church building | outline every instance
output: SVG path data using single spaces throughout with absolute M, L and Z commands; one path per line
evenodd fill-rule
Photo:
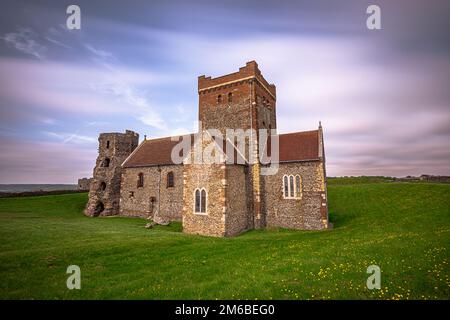
M 235 236 L 247 230 L 274 227 L 304 230 L 320 230 L 329 228 L 327 197 L 324 142 L 321 124 L 316 130 L 283 134 L 277 134 L 276 101 L 276 87 L 264 78 L 255 61 L 250 61 L 237 72 L 215 78 L 200 76 L 198 80 L 199 110 L 199 132 L 181 137 L 170 137 L 154 139 L 144 139 L 139 145 L 139 134 L 128 130 L 124 133 L 101 133 L 99 139 L 99 153 L 90 186 L 89 199 L 85 212 L 89 216 L 121 215 L 148 218 L 158 221 L 181 221 L 185 233 L 222 237 Z M 213 130 L 222 135 L 220 139 L 213 138 L 215 161 L 192 161 L 196 156 L 196 150 L 208 148 L 207 140 L 202 139 Z M 229 140 L 227 134 L 230 129 L 248 132 L 241 149 L 236 140 Z M 272 156 L 277 152 L 276 170 L 272 172 L 268 168 L 275 163 L 268 164 L 261 160 L 262 150 Z M 262 136 L 263 129 L 269 132 L 268 139 Z M 180 143 L 184 138 L 184 148 L 179 152 Z M 174 154 L 180 157 L 181 161 L 174 161 Z

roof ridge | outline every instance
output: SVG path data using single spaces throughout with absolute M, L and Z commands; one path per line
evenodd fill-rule
M 320 130 L 316 129 L 314 130 L 300 131 L 294 132 L 290 132 L 286 133 L 278 134 L 279 136 L 284 135 L 289 135 L 303 133 L 308 133 L 317 132 Z
M 184 134 L 169 136 L 156 138 L 143 140 L 145 141 L 143 142 L 150 141 L 165 140 L 177 137 L 181 137 L 189 135 L 191 136 L 196 134 L 194 133 L 190 133 L 188 134 Z

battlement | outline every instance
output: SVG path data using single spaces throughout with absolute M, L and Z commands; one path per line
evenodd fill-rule
M 99 137 L 99 141 L 100 140 L 115 138 L 119 138 L 117 139 L 123 138 L 128 139 L 126 138 L 136 139 L 134 138 L 139 138 L 139 134 L 131 130 L 126 130 L 125 133 L 115 132 L 104 133 L 100 133 Z
M 199 92 L 228 85 L 237 82 L 250 79 L 255 79 L 261 84 L 263 88 L 271 94 L 274 99 L 276 98 L 276 86 L 273 84 L 269 84 L 262 75 L 261 71 L 259 70 L 258 65 L 255 61 L 251 61 L 246 63 L 244 67 L 239 68 L 239 71 L 237 72 L 214 78 L 208 77 L 202 75 L 198 77 L 198 90 Z

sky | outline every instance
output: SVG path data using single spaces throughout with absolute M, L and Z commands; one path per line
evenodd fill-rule
M 324 131 L 328 176 L 379 175 L 399 176 L 429 174 L 450 175 L 450 1 L 377 1 L 345 0 L 275 1 L 253 0 L 189 1 L 185 0 L 145 1 L 39 1 L 3 0 L 0 12 L 0 183 L 76 183 L 78 178 L 91 176 L 98 150 L 98 135 L 102 132 L 122 132 L 129 129 L 151 138 L 195 132 L 197 128 L 198 110 L 197 76 L 204 75 L 214 77 L 234 72 L 248 61 L 256 60 L 265 78 L 277 86 L 277 123 L 279 133 L 315 130 L 321 120 Z M 68 30 L 66 9 L 71 3 L 81 7 L 81 30 Z M 381 30 L 367 30 L 367 6 L 377 4 L 381 10 Z

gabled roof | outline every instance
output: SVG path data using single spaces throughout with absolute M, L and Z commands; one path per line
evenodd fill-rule
M 279 162 L 291 162 L 313 160 L 319 160 L 319 130 L 298 132 L 279 135 Z M 177 136 L 174 140 L 170 137 L 148 140 L 144 140 L 132 154 L 123 162 L 123 167 L 141 167 L 157 165 L 170 165 L 174 164 L 171 159 L 172 149 L 179 143 L 181 136 Z M 234 145 L 227 140 L 223 145 L 223 153 L 230 147 L 234 148 Z M 239 157 L 242 159 L 235 149 L 234 154 L 235 163 Z M 194 134 L 191 134 L 191 147 L 194 142 Z M 180 153 L 180 158 L 184 155 Z
M 314 130 L 310 131 L 299 132 L 284 134 L 279 135 L 279 146 L 280 162 L 290 162 L 312 160 L 319 160 L 319 130 Z
M 125 167 L 137 167 L 159 165 L 169 165 L 173 164 L 171 155 L 172 153 L 172 149 L 179 143 L 181 136 L 176 137 L 170 137 L 147 140 L 144 140 L 135 150 L 125 161 L 122 166 Z M 193 134 L 191 134 L 191 141 L 193 141 Z M 180 153 L 180 157 L 184 156 Z

